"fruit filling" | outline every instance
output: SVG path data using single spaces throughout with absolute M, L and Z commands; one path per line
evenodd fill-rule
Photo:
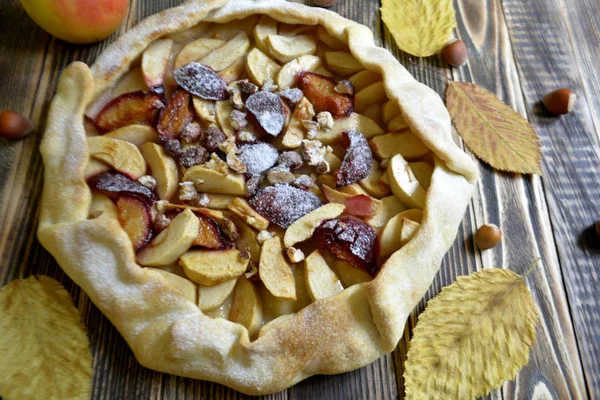
M 417 235 L 433 168 L 430 150 L 410 131 L 396 102 L 387 99 L 381 75 L 366 69 L 350 53 L 347 44 L 327 32 L 323 27 L 298 27 L 276 22 L 267 16 L 251 17 L 223 24 L 211 24 L 161 38 L 149 46 L 145 57 L 87 109 L 89 161 L 85 175 L 94 195 L 89 218 L 116 217 L 130 239 L 139 265 L 185 278 L 195 284 L 199 309 L 210 316 L 226 318 L 244 325 L 255 338 L 264 324 L 283 315 L 294 313 L 314 301 L 337 294 L 345 288 L 373 279 L 389 257 Z M 162 62 L 144 62 L 152 58 Z

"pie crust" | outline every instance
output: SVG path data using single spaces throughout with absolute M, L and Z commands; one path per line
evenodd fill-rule
M 42 244 L 122 334 L 141 364 L 157 371 L 221 383 L 244 393 L 256 395 L 278 392 L 314 374 L 336 374 L 362 367 L 394 349 L 402 335 L 408 315 L 427 290 L 439 267 L 443 256 L 452 243 L 470 197 L 477 174 L 472 160 L 453 142 L 449 116 L 439 96 L 432 90 L 415 80 L 388 51 L 375 46 L 371 30 L 333 12 L 278 0 L 258 1 L 193 0 L 145 19 L 105 50 L 90 68 L 81 62 L 74 62 L 63 73 L 50 108 L 48 123 L 41 146 L 45 172 L 38 237 Z M 367 68 L 382 74 L 388 98 L 397 102 L 409 127 L 435 154 L 435 168 L 427 195 L 422 224 L 415 237 L 388 259 L 374 280 L 349 287 L 337 295 L 315 301 L 289 318 L 278 319 L 265 328 L 258 339 L 251 341 L 245 327 L 224 319 L 205 316 L 195 304 L 187 300 L 156 271 L 137 265 L 130 240 L 115 218 L 87 219 L 92 194 L 83 176 L 88 161 L 84 117 L 85 109 L 125 73 L 150 42 L 165 35 L 190 28 L 202 21 L 223 23 L 253 14 L 267 14 L 273 19 L 289 24 L 322 25 L 333 37 L 348 43 L 351 54 Z

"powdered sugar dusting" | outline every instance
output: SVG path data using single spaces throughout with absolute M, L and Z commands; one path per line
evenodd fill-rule
M 246 107 L 254 116 L 259 124 L 269 135 L 278 136 L 281 132 L 285 124 L 285 111 L 283 103 L 280 97 L 275 94 L 263 90 L 255 93 L 249 96 L 246 102 Z
M 323 205 L 317 196 L 311 192 L 305 191 L 291 186 L 287 184 L 278 184 L 276 185 L 267 187 L 260 191 L 257 195 L 250 199 L 250 204 L 262 215 L 270 221 L 283 228 L 288 228 L 293 222 L 312 211 Z
M 349 143 L 345 156 L 339 170 L 335 175 L 336 181 L 336 186 L 340 187 L 349 185 L 367 177 L 371 171 L 372 165 L 372 152 L 368 143 L 364 136 L 360 133 L 356 131 L 346 131 L 342 133 L 344 137 Z
M 272 167 L 277 162 L 278 156 L 278 152 L 276 148 L 269 144 L 265 143 L 244 145 L 240 147 L 238 158 L 246 167 L 247 173 L 254 175 L 258 175 Z
M 229 98 L 229 94 L 226 83 L 210 68 L 198 62 L 193 62 L 173 71 L 172 75 L 176 82 L 187 91 L 204 99 L 209 100 L 225 100 Z

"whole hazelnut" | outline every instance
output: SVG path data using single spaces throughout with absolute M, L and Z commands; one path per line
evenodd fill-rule
M 452 66 L 458 67 L 463 65 L 466 63 L 468 56 L 466 47 L 461 40 L 456 40 L 448 44 L 442 49 L 441 54 L 442 59 L 447 63 Z
M 546 108 L 551 112 L 558 115 L 569 113 L 573 108 L 576 101 L 577 96 L 571 89 L 565 88 L 561 88 L 546 94 L 543 98 L 543 103 Z
M 475 235 L 475 240 L 478 247 L 482 250 L 486 250 L 495 247 L 501 241 L 502 235 L 502 231 L 494 224 L 485 224 L 480 226 Z
M 314 0 L 314 5 L 320 7 L 329 7 L 335 4 L 337 0 Z
M 26 117 L 19 113 L 6 110 L 0 111 L 0 136 L 8 139 L 15 140 L 21 139 L 30 133 L 33 129 L 33 125 Z

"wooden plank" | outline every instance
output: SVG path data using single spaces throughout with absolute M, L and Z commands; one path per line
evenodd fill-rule
M 497 173 L 483 163 L 479 163 L 481 178 L 474 204 L 482 206 L 476 208 L 476 220 L 478 225 L 488 222 L 496 223 L 503 228 L 504 239 L 501 247 L 483 253 L 484 267 L 504 267 L 522 274 L 534 258 L 541 256 L 541 264 L 528 278 L 529 287 L 540 309 L 542 316 L 537 339 L 532 351 L 530 362 L 519 374 L 515 383 L 506 383 L 503 388 L 503 398 L 531 397 L 529 390 L 535 387 L 546 389 L 562 398 L 581 398 L 585 392 L 585 388 L 578 351 L 556 253 L 556 249 L 549 222 L 548 212 L 542 192 L 542 184 L 539 177 L 523 177 L 513 174 Z M 525 109 L 518 74 L 512 55 L 512 49 L 500 3 L 494 0 L 483 2 L 457 1 L 459 37 L 467 44 L 469 51 L 468 69 L 455 69 L 455 78 L 470 80 L 486 88 L 524 115 Z M 496 66 L 497 74 L 490 73 L 492 65 Z M 529 204 L 537 204 L 533 209 Z
M 577 93 L 582 91 L 584 77 L 574 53 L 572 36 L 563 17 L 563 3 L 558 0 L 533 0 L 526 4 L 513 0 L 504 0 L 503 5 L 523 92 L 526 110 L 530 120 L 542 138 L 544 181 L 544 190 L 550 210 L 550 217 L 558 250 L 558 256 L 567 293 L 589 395 L 592 399 L 600 396 L 600 339 L 600 310 L 597 289 L 598 246 L 589 228 L 600 215 L 600 188 L 598 184 L 600 180 L 600 150 L 599 135 L 594 126 L 591 109 L 585 96 L 580 96 L 575 112 L 561 117 L 549 116 L 538 104 L 543 95 L 559 86 L 573 88 Z

